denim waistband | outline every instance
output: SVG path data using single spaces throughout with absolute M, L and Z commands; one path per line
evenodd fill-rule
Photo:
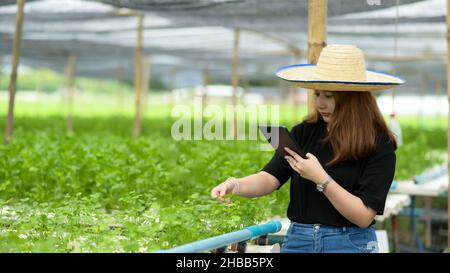
M 345 232 L 350 231 L 348 232 L 355 231 L 359 231 L 367 229 L 373 228 L 373 226 L 369 226 L 368 228 L 362 228 L 354 226 L 346 226 L 342 227 L 325 225 L 321 224 L 306 224 L 294 222 L 290 222 L 295 227 L 309 229 L 320 230 L 330 232 Z

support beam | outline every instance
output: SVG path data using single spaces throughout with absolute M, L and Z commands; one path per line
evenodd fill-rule
M 74 131 L 73 124 L 73 100 L 75 89 L 74 85 L 75 79 L 75 74 L 77 57 L 73 54 L 70 54 L 68 58 L 68 62 L 65 69 L 66 80 L 67 100 L 67 128 L 68 132 L 72 133 Z
M 326 45 L 326 36 L 327 8 L 328 0 L 308 0 L 308 49 L 307 58 L 308 63 L 316 64 L 322 50 Z M 314 90 L 308 89 L 308 100 L 307 98 L 308 114 L 312 114 L 315 110 L 314 95 Z
M 114 16 L 121 17 L 125 17 L 138 16 L 140 15 L 136 12 L 130 9 L 124 8 L 117 8 L 119 9 L 115 9 L 111 14 Z
M 24 10 L 25 0 L 17 0 L 16 28 L 13 43 L 12 64 L 10 80 L 9 89 L 9 101 L 7 117 L 6 121 L 5 134 L 5 142 L 8 143 L 13 133 L 14 109 L 15 96 L 16 92 L 17 76 L 17 70 L 19 62 L 22 32 L 23 24 Z
M 135 115 L 133 127 L 133 137 L 139 137 L 141 132 L 141 109 L 142 103 L 141 105 L 142 87 L 142 53 L 143 49 L 142 48 L 143 44 L 142 39 L 143 41 L 143 28 L 144 14 L 138 14 L 137 17 L 138 21 L 137 32 L 137 43 L 135 53 L 135 69 L 134 73 L 135 97 Z
M 239 56 L 240 34 L 240 30 L 236 29 L 234 32 L 233 56 L 232 63 L 232 80 L 231 78 L 233 91 L 232 98 L 232 102 L 234 110 L 233 119 L 233 125 L 232 129 L 233 139 L 237 139 L 237 115 L 236 108 L 238 100 L 237 95 L 238 88 L 239 84 L 239 61 L 240 56 Z

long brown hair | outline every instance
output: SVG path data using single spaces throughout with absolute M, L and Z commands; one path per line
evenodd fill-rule
M 331 144 L 334 154 L 334 158 L 325 165 L 333 165 L 342 162 L 352 160 L 356 160 L 367 157 L 375 151 L 377 138 L 385 133 L 393 143 L 396 150 L 397 144 L 394 135 L 388 127 L 377 105 L 374 95 L 370 92 L 346 92 L 340 91 L 338 92 L 332 92 L 335 100 L 335 108 L 328 125 L 329 131 L 327 136 L 323 141 Z M 323 119 L 317 110 L 305 118 L 305 121 L 309 123 L 316 123 Z

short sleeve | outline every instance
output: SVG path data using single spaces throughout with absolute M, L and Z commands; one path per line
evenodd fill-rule
M 277 178 L 280 183 L 278 189 L 286 183 L 292 175 L 293 170 L 285 159 L 281 157 L 274 152 L 274 156 L 272 158 L 261 170 L 266 172 L 272 175 Z M 303 127 L 302 124 L 293 127 L 290 132 L 290 136 L 294 139 L 298 139 L 295 137 L 300 134 Z
M 396 157 L 394 144 L 385 136 L 377 145 L 376 151 L 372 156 L 368 157 L 361 176 L 356 186 L 354 194 L 360 198 L 365 205 L 376 211 L 378 215 L 383 215 L 385 204 L 388 192 L 390 188 L 395 173 Z

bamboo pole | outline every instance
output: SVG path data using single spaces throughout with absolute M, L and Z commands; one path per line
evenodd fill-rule
M 13 133 L 14 111 L 14 106 L 16 90 L 17 76 L 17 70 L 19 62 L 22 32 L 25 0 L 17 0 L 16 28 L 13 42 L 12 65 L 9 88 L 9 101 L 7 117 L 6 121 L 5 134 L 5 142 L 8 143 Z
M 240 34 L 240 30 L 238 29 L 237 28 L 234 32 L 233 56 L 232 63 L 232 91 L 233 89 L 232 98 L 232 102 L 234 110 L 233 119 L 233 124 L 232 129 L 233 139 L 237 139 L 237 114 L 236 110 L 237 102 L 237 94 L 239 82 L 239 54 Z
M 132 10 L 125 8 L 118 8 L 120 9 L 115 9 L 111 14 L 114 16 L 121 17 L 125 17 L 138 16 L 138 13 Z
M 121 17 L 130 17 L 139 16 L 139 12 L 134 11 L 130 9 L 124 8 L 118 8 L 114 10 L 113 10 L 111 14 L 112 16 Z M 119 108 L 121 113 L 125 112 L 124 111 L 124 106 L 125 100 L 129 97 L 126 95 L 128 95 L 126 91 L 124 91 L 121 87 L 121 89 L 118 96 L 118 101 L 119 99 L 118 106 Z M 124 66 L 120 65 L 117 70 L 117 76 L 118 82 L 120 86 L 124 78 L 123 75 L 123 67 Z
M 141 110 L 142 80 L 142 52 L 143 28 L 144 14 L 138 14 L 137 17 L 138 21 L 137 32 L 137 43 L 135 53 L 135 69 L 134 73 L 135 95 L 135 115 L 133 129 L 133 137 L 139 137 L 141 130 Z
M 446 19 L 447 25 L 447 87 L 448 103 L 450 107 L 450 86 L 449 82 L 450 78 L 450 68 L 448 67 L 450 62 L 450 28 L 450 0 L 447 0 L 447 15 Z M 448 201 L 448 226 L 447 230 L 448 232 L 447 237 L 448 239 L 447 252 L 450 252 L 450 176 L 449 174 L 448 194 L 449 192 L 447 199 L 448 197 L 447 203 Z M 450 111 L 449 109 L 448 116 L 448 153 L 450 159 Z M 448 167 L 450 170 L 450 160 L 448 160 Z
M 327 0 L 308 0 L 308 50 L 307 55 L 308 59 L 308 63 L 315 64 L 317 63 L 320 54 L 322 50 L 326 45 L 326 33 L 327 11 Z M 315 110 L 314 95 L 314 90 L 308 89 L 308 98 L 307 100 L 308 114 L 312 114 Z
M 68 132 L 72 132 L 74 131 L 73 126 L 73 100 L 75 88 L 74 87 L 75 73 L 77 57 L 73 54 L 70 54 L 68 58 L 68 62 L 65 69 L 66 79 L 66 88 L 68 96 L 67 99 L 67 105 L 68 109 L 67 116 L 67 128 Z

